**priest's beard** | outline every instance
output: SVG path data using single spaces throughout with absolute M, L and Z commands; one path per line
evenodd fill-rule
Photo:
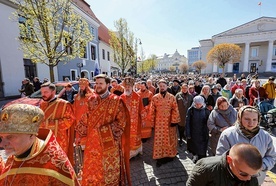
M 85 98 L 86 93 L 87 93 L 86 89 L 84 90 L 80 90 L 80 96 L 81 98 Z
M 8 151 L 10 150 L 4 150 L 4 153 L 6 157 L 8 157 L 14 155 L 15 155 L 16 152 L 13 150 Z
M 124 93 L 128 96 L 130 96 L 132 92 L 131 90 L 125 90 Z

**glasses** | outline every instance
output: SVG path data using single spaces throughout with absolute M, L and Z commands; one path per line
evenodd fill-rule
M 239 170 L 234 163 L 234 161 L 232 161 L 232 163 L 235 168 L 238 172 L 239 175 L 243 177 L 248 177 L 248 176 L 252 177 L 252 178 L 260 176 L 259 175 L 259 173 L 252 175 L 249 174 L 245 172 Z

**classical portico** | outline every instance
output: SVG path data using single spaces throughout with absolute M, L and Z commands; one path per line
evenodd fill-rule
M 206 61 L 207 54 L 209 50 L 218 44 L 225 43 L 232 43 L 236 44 L 240 46 L 242 50 L 242 54 L 241 59 L 239 63 L 231 64 L 227 64 L 225 72 L 234 73 L 245 73 L 266 72 L 276 72 L 276 48 L 275 43 L 276 35 L 276 18 L 268 17 L 262 17 L 257 19 L 213 36 L 212 39 L 204 40 L 200 41 L 202 53 L 202 59 Z M 218 66 L 210 63 L 206 69 L 206 73 L 220 72 L 223 70 L 216 67 Z

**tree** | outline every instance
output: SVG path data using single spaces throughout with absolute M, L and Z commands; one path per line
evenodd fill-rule
M 207 67 L 207 63 L 201 60 L 195 62 L 191 65 L 195 68 L 196 68 L 197 72 L 200 73 L 201 73 L 201 70 L 206 68 Z
M 170 72 L 175 72 L 176 71 L 176 67 L 174 66 L 170 66 L 169 69 Z
M 136 67 L 137 51 L 137 42 L 134 43 L 134 34 L 129 30 L 128 25 L 125 19 L 121 18 L 117 21 L 116 20 L 114 24 L 116 31 L 109 31 L 110 37 L 111 35 L 110 41 L 110 45 L 113 50 L 113 58 L 114 62 L 118 64 L 122 71 L 123 76 L 127 67 L 132 67 L 132 70 L 136 71 Z
M 18 8 L 14 15 L 19 24 L 20 34 L 20 46 L 23 51 L 24 58 L 30 59 L 33 63 L 42 63 L 49 66 L 50 76 L 50 80 L 54 82 L 54 67 L 58 65 L 61 62 L 66 63 L 75 58 L 84 55 L 86 44 L 94 38 L 91 33 L 87 22 L 82 17 L 75 12 L 71 0 L 58 0 L 54 1 L 44 0 L 11 0 L 18 5 Z
M 234 44 L 226 43 L 222 43 L 224 44 L 219 44 L 214 47 L 208 52 L 207 57 L 207 62 L 211 63 L 216 64 L 221 68 L 223 69 L 223 75 L 224 73 L 226 64 L 229 63 L 235 63 L 240 61 L 242 50 L 238 45 Z
M 140 62 L 138 68 L 138 72 L 147 72 L 153 71 L 157 63 L 156 61 L 156 57 L 157 59 L 156 55 L 150 55 L 150 57 L 142 62 Z M 143 71 L 142 70 L 143 68 Z
M 180 72 L 185 73 L 187 73 L 189 69 L 189 65 L 185 63 L 181 63 L 183 64 L 180 64 L 178 68 L 179 68 Z

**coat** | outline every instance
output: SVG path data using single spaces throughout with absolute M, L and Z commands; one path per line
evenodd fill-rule
M 186 120 L 186 137 L 189 138 L 188 143 L 188 150 L 194 154 L 202 156 L 206 156 L 206 154 L 208 143 L 209 135 L 207 125 L 207 121 L 210 114 L 210 111 L 205 107 L 198 109 L 193 106 L 188 109 Z
M 193 101 L 193 96 L 189 94 L 190 93 L 185 94 L 181 92 L 180 92 L 176 94 L 176 99 L 177 103 L 180 116 L 181 120 L 179 123 L 179 126 L 181 126 L 185 127 L 186 123 L 186 114 L 188 109 L 191 105 Z
M 218 108 L 213 109 L 208 119 L 207 125 L 211 134 L 210 141 L 210 145 L 212 153 L 215 154 L 218 141 L 219 138 L 221 133 L 221 129 L 224 127 L 229 127 L 233 125 L 236 122 L 237 118 L 237 112 L 230 104 L 228 108 L 226 111 L 219 110 Z

